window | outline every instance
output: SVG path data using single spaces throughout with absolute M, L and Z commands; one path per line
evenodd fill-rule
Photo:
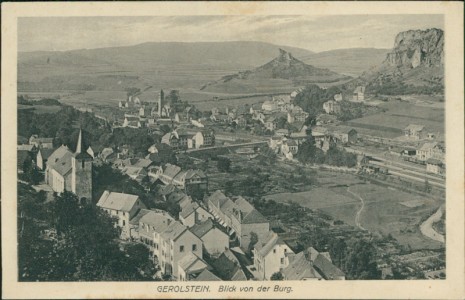
M 197 246 L 198 245 L 194 244 L 192 246 L 192 251 L 196 251 L 197 250 Z
M 281 264 L 284 264 L 284 258 L 281 258 Z
M 284 251 L 284 253 L 287 253 L 287 248 L 285 248 Z
M 276 253 L 276 249 L 273 249 L 273 253 Z
M 180 252 L 184 252 L 184 247 L 182 244 L 180 247 Z
M 125 226 L 125 220 L 123 220 L 123 226 Z

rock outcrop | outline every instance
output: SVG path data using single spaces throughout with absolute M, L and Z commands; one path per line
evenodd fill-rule
M 392 52 L 388 53 L 386 58 L 385 63 L 390 66 L 412 68 L 416 68 L 420 66 L 432 67 L 437 66 L 442 66 L 444 58 L 444 34 L 442 30 L 434 28 L 430 29 L 424 30 L 411 30 L 399 33 L 396 37 Z

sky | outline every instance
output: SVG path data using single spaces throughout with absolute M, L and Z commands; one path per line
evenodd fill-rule
M 58 51 L 134 45 L 147 42 L 208 42 L 231 41 L 258 41 L 272 43 L 276 45 L 298 47 L 317 52 L 348 48 L 392 48 L 396 34 L 409 29 L 445 28 L 443 15 L 372 15 L 292 16 L 288 15 L 246 16 L 213 16 L 103 17 L 36 17 L 18 18 L 18 51 Z

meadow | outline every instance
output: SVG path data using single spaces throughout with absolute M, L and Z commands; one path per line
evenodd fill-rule
M 404 101 L 389 101 L 389 102 L 378 105 L 386 111 L 379 113 L 348 121 L 343 125 L 354 127 L 360 134 L 375 135 L 388 138 L 394 138 L 402 135 L 402 130 L 410 124 L 415 124 L 424 125 L 428 132 L 440 133 L 440 137 L 444 135 L 445 117 L 444 104 L 437 103 L 433 105 L 416 104 Z
M 443 245 L 422 235 L 418 226 L 433 212 L 441 205 L 440 201 L 370 183 L 365 183 L 353 175 L 332 173 L 319 172 L 319 186 L 308 191 L 296 193 L 280 193 L 264 197 L 279 202 L 293 202 L 311 209 L 318 209 L 338 220 L 356 227 L 355 218 L 357 213 L 361 208 L 361 202 L 355 195 L 364 198 L 365 205 L 360 215 L 360 226 L 372 232 L 376 232 L 386 236 L 390 234 L 403 245 L 412 249 L 435 249 L 443 247 Z M 348 192 L 348 187 L 352 193 Z

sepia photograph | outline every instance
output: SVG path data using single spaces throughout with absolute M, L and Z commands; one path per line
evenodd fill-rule
M 463 118 L 463 71 L 453 100 L 445 68 L 451 53 L 445 44 L 458 36 L 447 23 L 447 14 L 440 10 L 422 13 L 336 13 L 318 13 L 266 11 L 242 13 L 214 10 L 208 13 L 193 9 L 191 13 L 129 13 L 125 15 L 73 14 L 28 14 L 15 16 L 14 87 L 10 97 L 2 99 L 2 121 L 6 100 L 16 118 L 2 124 L 2 145 L 5 138 L 4 131 L 12 127 L 9 150 L 17 158 L 7 176 L 14 178 L 6 188 L 2 179 L 2 199 L 14 199 L 14 210 L 8 212 L 17 226 L 9 228 L 15 244 L 13 280 L 20 284 L 75 283 L 150 284 L 151 293 L 141 297 L 232 297 L 250 298 L 263 297 L 290 297 L 301 288 L 300 297 L 308 297 L 313 284 L 328 282 L 419 282 L 445 284 L 463 274 L 463 231 L 459 242 L 451 246 L 450 211 L 463 206 L 463 172 L 451 177 L 448 162 L 463 168 L 463 144 L 459 149 L 451 142 L 463 143 Z M 451 129 L 446 107 L 457 104 L 461 121 Z M 458 248 L 461 262 L 452 266 L 448 247 Z M 127 298 L 134 294 L 98 294 L 78 297 Z M 449 159 L 451 147 L 461 156 Z M 449 273 L 449 268 L 462 266 L 462 270 Z M 463 211 L 457 224 L 463 230 Z M 459 57 L 463 67 L 463 42 Z M 154 9 L 163 3 L 149 3 Z

